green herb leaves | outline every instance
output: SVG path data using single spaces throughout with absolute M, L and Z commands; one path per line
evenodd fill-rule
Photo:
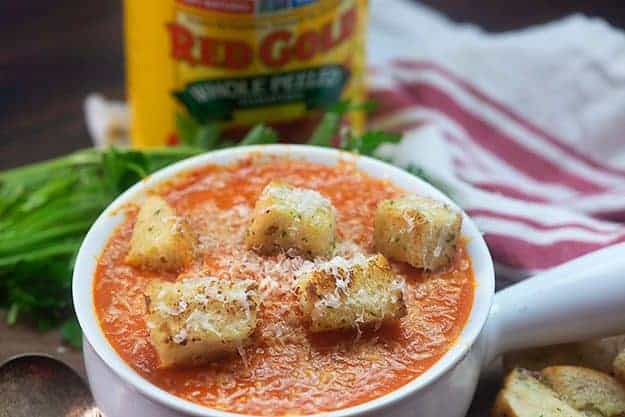
M 12 324 L 22 317 L 32 320 L 39 329 L 46 330 L 72 317 L 71 280 L 74 257 L 87 231 L 100 212 L 119 194 L 146 175 L 183 158 L 201 153 L 201 148 L 177 148 L 143 151 L 123 150 L 111 148 L 106 150 L 87 149 L 62 158 L 0 173 L 0 306 L 8 309 L 7 321 Z M 80 344 L 80 333 L 76 336 L 77 325 L 65 324 L 61 334 L 74 345 Z
M 369 131 L 359 136 L 350 136 L 340 145 L 343 149 L 357 152 L 362 155 L 372 156 L 379 146 L 386 143 L 397 143 L 402 139 L 402 134 L 380 131 Z
M 203 124 L 198 123 L 194 118 L 180 113 L 176 114 L 176 128 L 181 144 L 206 149 L 213 149 L 218 145 L 220 132 L 218 124 L 214 122 Z
M 328 147 L 333 145 L 333 141 L 339 132 L 343 115 L 348 112 L 355 111 L 364 111 L 368 112 L 373 111 L 376 107 L 375 102 L 368 101 L 363 103 L 356 104 L 349 101 L 340 101 L 329 107 L 328 111 L 324 115 L 311 136 L 308 142 L 309 145 Z M 353 151 L 358 149 L 349 149 Z
M 82 334 L 80 326 L 78 322 L 75 318 L 70 318 L 65 321 L 62 325 L 60 329 L 62 337 L 71 345 L 77 348 L 81 348 L 82 344 Z
M 278 142 L 278 137 L 276 132 L 271 128 L 267 127 L 263 124 L 259 124 L 250 130 L 247 134 L 238 145 L 242 146 L 249 145 L 272 144 Z

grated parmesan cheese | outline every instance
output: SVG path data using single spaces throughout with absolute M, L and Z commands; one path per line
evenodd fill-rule
M 374 324 L 388 320 L 397 319 L 406 314 L 406 309 L 403 298 L 404 281 L 394 275 L 387 260 L 381 255 L 366 257 L 361 253 L 350 259 L 336 257 L 317 266 L 306 263 L 300 271 L 298 286 L 300 306 L 311 322 L 311 330 L 318 331 L 355 327 L 360 334 L 360 324 Z
M 315 217 L 320 208 L 331 206 L 330 201 L 316 191 L 309 189 L 293 187 L 283 182 L 275 181 L 268 185 L 263 192 L 263 197 L 269 198 L 275 207 L 289 210 L 293 209 L 302 214 Z
M 158 352 L 161 365 L 165 367 L 175 364 L 188 363 L 196 364 L 210 360 L 219 354 L 232 351 L 246 341 L 256 327 L 256 307 L 255 282 L 248 280 L 233 282 L 213 277 L 188 278 L 178 282 L 152 282 L 147 289 L 148 303 L 148 313 L 147 320 L 152 342 Z
M 175 211 L 163 198 L 156 196 L 150 196 L 143 203 L 139 211 L 130 242 L 130 249 L 126 258 L 127 263 L 134 266 L 154 271 L 168 271 L 172 272 L 180 270 L 191 262 L 194 254 L 195 238 L 193 234 L 182 217 L 176 215 Z
M 440 270 L 450 265 L 455 257 L 462 221 L 462 215 L 442 203 L 427 197 L 408 196 L 401 198 L 383 201 L 378 205 L 375 216 L 374 237 L 376 249 L 391 259 L 406 262 L 417 268 L 422 268 L 428 270 Z
M 300 254 L 311 258 L 317 256 L 330 256 L 335 244 L 336 216 L 335 210 L 330 201 L 317 192 L 309 189 L 293 187 L 284 182 L 278 181 L 273 181 L 264 188 L 256 203 L 249 225 L 246 236 L 246 243 L 247 247 L 265 255 L 269 255 L 285 251 L 292 255 Z

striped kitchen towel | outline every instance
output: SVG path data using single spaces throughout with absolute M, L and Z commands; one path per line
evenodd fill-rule
M 372 3 L 371 66 L 370 85 L 371 97 L 381 105 L 369 124 L 371 128 L 406 132 L 403 141 L 397 146 L 386 146 L 380 151 L 398 165 L 418 168 L 470 214 L 483 233 L 495 260 L 499 287 L 611 244 L 625 241 L 625 60 L 625 35 L 601 21 L 575 16 L 539 27 L 498 35 L 488 34 L 475 27 L 455 24 L 431 11 L 401 0 Z
M 470 84 L 437 65 L 415 61 L 396 61 L 382 79 L 378 78 L 372 97 L 382 105 L 371 123 L 373 127 L 407 132 L 403 142 L 395 148 L 380 150 L 400 165 L 418 167 L 473 217 L 484 234 L 502 278 L 518 279 L 613 243 L 625 241 L 625 225 L 608 219 L 625 219 L 625 170 L 599 163 L 539 128 Z

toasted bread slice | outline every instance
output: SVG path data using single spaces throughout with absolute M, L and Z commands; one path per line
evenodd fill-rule
M 625 383 L 625 349 L 623 349 L 615 358 L 613 362 L 613 372 L 616 377 L 621 383 Z
M 256 316 L 257 304 L 254 282 L 244 281 L 233 283 L 215 278 L 198 278 L 174 282 L 153 282 L 147 287 L 146 298 L 148 308 L 147 321 L 151 341 L 159 356 L 161 368 L 177 365 L 195 365 L 211 361 L 224 353 L 231 352 L 244 345 L 256 327 Z
M 195 242 L 195 238 L 188 225 L 182 217 L 176 215 L 175 211 L 162 197 L 152 196 L 146 199 L 139 211 L 130 242 L 130 249 L 125 261 L 131 265 L 151 270 L 162 271 L 177 271 L 183 268 L 192 260 Z
M 554 366 L 546 368 L 541 371 L 542 380 L 555 391 L 559 394 L 560 398 L 576 409 L 591 417 L 625 417 L 625 390 L 618 381 L 608 375 L 598 371 L 586 368 L 573 366 Z
M 322 265 L 302 273 L 298 283 L 298 293 L 301 309 L 310 321 L 310 329 L 314 332 L 362 326 L 400 318 L 407 313 L 402 291 L 404 282 L 394 274 L 386 258 L 380 254 L 367 258 L 361 255 L 352 260 L 336 257 Z
M 539 371 L 548 366 L 562 365 L 581 366 L 599 370 L 608 373 L 612 373 L 612 365 L 615 358 L 619 351 L 623 346 L 624 340 L 623 336 L 612 337 L 581 342 L 549 346 L 545 347 L 521 350 L 504 355 L 504 368 L 508 369 L 512 369 L 516 367 Z
M 282 250 L 286 251 L 290 250 L 297 254 L 308 257 L 329 256 L 334 248 L 336 236 L 336 228 L 335 211 L 330 201 L 314 190 L 293 187 L 286 183 L 279 181 L 273 181 L 265 187 L 256 203 L 246 235 L 246 244 L 248 248 L 255 250 L 262 254 L 274 254 Z
M 531 372 L 520 368 L 516 368 L 506 377 L 503 388 L 498 395 L 492 413 L 492 417 L 585 417 L 582 413 L 573 408 L 563 401 L 559 399 L 556 393 L 533 376 Z
M 375 216 L 374 237 L 376 249 L 389 258 L 406 262 L 417 268 L 422 268 L 426 270 L 438 270 L 449 266 L 455 257 L 457 245 L 460 237 L 462 218 L 461 214 L 441 203 L 430 198 L 424 197 L 408 196 L 403 198 L 383 201 L 378 205 Z

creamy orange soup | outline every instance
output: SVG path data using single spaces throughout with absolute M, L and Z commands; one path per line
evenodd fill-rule
M 383 325 L 380 329 L 356 329 L 348 331 L 313 334 L 307 331 L 292 287 L 295 273 L 303 264 L 304 259 L 285 255 L 261 256 L 246 249 L 243 240 L 250 213 L 261 190 L 273 179 L 281 179 L 295 186 L 317 190 L 331 201 L 337 210 L 338 253 L 347 256 L 359 251 L 373 253 L 373 222 L 376 205 L 382 200 L 407 194 L 388 182 L 371 178 L 347 163 L 331 167 L 308 162 L 279 159 L 261 161 L 251 158 L 229 166 L 208 166 L 182 175 L 154 191 L 165 198 L 181 215 L 187 218 L 200 239 L 200 249 L 193 265 L 179 274 L 147 272 L 130 267 L 124 262 L 138 207 L 127 206 L 127 219 L 114 233 L 99 260 L 94 285 L 95 309 L 106 337 L 124 361 L 150 382 L 175 395 L 201 405 L 238 413 L 262 415 L 306 414 L 345 408 L 377 398 L 413 380 L 434 364 L 453 344 L 467 320 L 473 300 L 474 286 L 471 263 L 464 246 L 460 245 L 455 262 L 446 272 L 425 273 L 403 264 L 393 263 L 393 268 L 406 279 L 405 296 L 408 313 L 399 323 Z M 213 276 L 225 279 L 253 279 L 258 281 L 262 303 L 258 313 L 258 324 L 251 343 L 234 354 L 200 367 L 160 369 L 157 354 L 150 342 L 145 320 L 146 306 L 143 294 L 147 283 L 154 279 L 175 280 L 191 276 Z

